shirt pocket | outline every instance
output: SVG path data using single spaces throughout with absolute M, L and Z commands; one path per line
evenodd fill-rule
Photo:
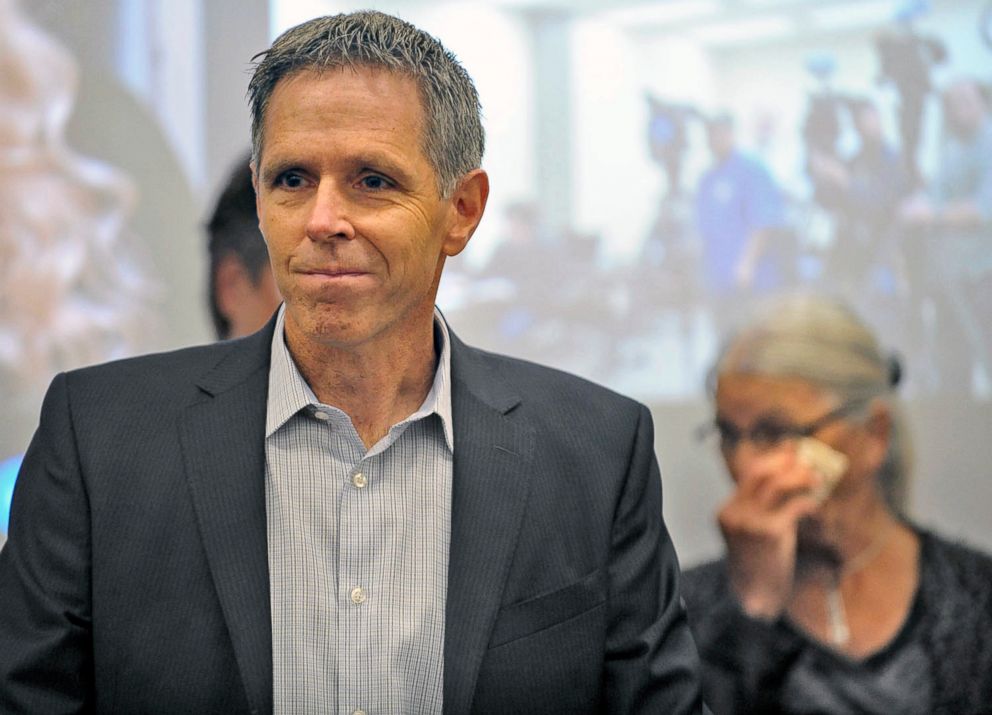
M 557 625 L 581 615 L 603 604 L 606 600 L 605 569 L 598 569 L 566 587 L 503 607 L 497 619 L 489 646 L 492 649 Z

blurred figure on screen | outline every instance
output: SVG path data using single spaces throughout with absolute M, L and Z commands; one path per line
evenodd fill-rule
M 878 31 L 873 39 L 879 63 L 880 81 L 892 83 L 899 97 L 898 120 L 902 148 L 911 179 L 917 186 L 922 183 L 917 161 L 918 147 L 923 125 L 926 101 L 932 90 L 931 71 L 935 65 L 942 63 L 947 59 L 948 49 L 940 38 L 921 34 L 914 26 L 917 20 L 930 13 L 931 7 L 929 0 L 901 0 L 897 5 L 893 19 L 893 24 Z
M 802 296 L 785 300 L 730 339 L 718 360 L 711 377 L 716 415 L 711 425 L 735 488 L 717 516 L 726 545 L 725 558 L 687 571 L 684 591 L 692 626 L 704 663 L 704 690 L 713 713 L 978 713 L 992 703 L 992 559 L 919 527 L 904 516 L 910 457 L 895 391 L 901 377 L 898 362 L 883 353 L 871 331 L 846 306 L 821 298 Z
M 901 213 L 904 223 L 924 246 L 918 253 L 923 263 L 916 268 L 926 282 L 926 291 L 934 302 L 936 317 L 935 332 L 928 341 L 937 351 L 936 359 L 941 373 L 942 387 L 966 393 L 980 386 L 986 394 L 992 394 L 992 332 L 989 320 L 992 310 L 992 116 L 988 99 L 979 83 L 971 79 L 959 79 L 947 85 L 942 94 L 944 133 L 938 166 L 929 191 L 914 196 L 903 205 Z
M 219 339 L 242 337 L 258 330 L 269 320 L 282 300 L 272 274 L 267 247 L 258 226 L 255 191 L 252 182 L 250 153 L 246 153 L 232 171 L 207 225 L 210 268 L 209 281 L 209 305 L 214 328 Z
M 0 544 L 7 528 L 7 511 L 23 449 L 32 430 L 46 385 L 57 372 L 93 362 L 126 356 L 138 345 L 149 323 L 151 286 L 126 228 L 136 196 L 132 181 L 119 170 L 93 158 L 80 155 L 66 144 L 66 125 L 75 102 L 78 73 L 76 62 L 67 50 L 27 20 L 14 0 L 0 0 L 0 403 L 4 406 L 0 427 Z
M 892 292 L 897 281 L 905 281 L 901 252 L 894 244 L 893 219 L 900 203 L 912 189 L 912 178 L 903 157 L 886 139 L 879 108 L 869 99 L 852 98 L 845 101 L 859 141 L 858 151 L 845 160 L 820 152 L 810 156 L 809 171 L 818 189 L 818 200 L 836 216 L 835 237 L 825 266 L 825 278 L 833 292 L 842 292 L 861 303 L 865 302 L 865 293 Z
M 741 152 L 737 146 L 733 119 L 728 114 L 721 114 L 707 121 L 708 144 L 713 157 L 713 165 L 702 177 L 696 196 L 696 219 L 702 242 L 702 256 L 705 285 L 720 308 L 727 308 L 741 291 L 754 290 L 768 291 L 780 288 L 791 275 L 795 261 L 785 229 L 784 200 L 779 188 L 766 168 L 757 160 Z

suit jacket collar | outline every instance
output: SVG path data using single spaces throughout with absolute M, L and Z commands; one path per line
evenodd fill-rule
M 196 380 L 201 395 L 187 407 L 179 428 L 187 477 L 206 554 L 252 712 L 269 713 L 273 708 L 271 624 L 264 483 L 265 467 L 264 437 L 270 349 L 274 320 L 258 333 L 219 347 L 228 348 L 216 365 Z
M 270 351 L 275 322 L 274 318 L 260 332 L 231 344 L 215 367 L 195 381 L 202 395 L 188 406 L 180 430 L 186 468 L 202 539 L 252 711 L 266 713 L 273 709 L 271 622 L 264 485 L 265 463 L 264 439 Z M 444 655 L 444 712 L 469 712 L 479 670 L 494 625 L 529 494 L 529 466 L 535 443 L 534 429 L 515 411 L 522 399 L 498 372 L 487 354 L 464 345 L 451 331 L 452 416 L 457 445 L 453 469 L 451 544 L 449 558 Z
M 480 666 L 494 626 L 530 490 L 529 469 L 535 442 L 534 430 L 515 410 L 522 400 L 495 369 L 486 354 L 466 346 L 452 332 L 452 408 L 457 448 L 454 455 L 451 524 L 444 657 L 444 709 L 445 713 L 469 713 Z

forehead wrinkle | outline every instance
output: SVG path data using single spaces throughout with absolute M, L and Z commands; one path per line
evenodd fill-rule
M 402 169 L 403 164 L 418 164 L 429 173 L 431 182 L 435 180 L 435 171 L 424 150 L 424 113 L 419 91 L 413 79 L 404 74 L 366 69 L 365 78 L 362 71 L 353 71 L 356 78 L 363 81 L 371 97 L 363 95 L 357 103 L 350 103 L 348 115 L 340 115 L 334 104 L 347 101 L 357 92 L 354 85 L 347 86 L 344 92 L 338 94 L 326 83 L 333 83 L 335 79 L 326 77 L 327 72 L 302 71 L 282 80 L 273 93 L 273 101 L 263 123 L 265 133 L 263 154 L 281 150 L 307 134 L 305 145 L 309 147 L 325 138 L 330 142 L 346 144 L 349 161 L 385 165 L 396 174 L 410 174 Z M 392 113 L 384 109 L 389 102 L 396 102 L 396 84 L 383 86 L 374 79 L 384 74 L 401 80 L 404 86 L 400 89 L 417 98 L 416 109 L 411 113 Z M 336 133 L 364 134 L 362 145 L 351 155 L 351 144 L 326 135 L 330 127 Z M 288 107 L 282 97 L 290 85 L 303 81 L 311 83 L 293 96 L 292 106 Z M 416 138 L 415 151 L 411 154 L 408 136 L 411 132 Z M 278 136 L 272 134 L 272 124 L 276 121 L 280 123 Z M 343 119 L 336 124 L 339 115 Z
M 426 111 L 422 94 L 415 80 L 411 75 L 380 68 L 363 66 L 352 68 L 340 67 L 322 70 L 305 68 L 281 79 L 274 88 L 270 96 L 262 125 L 263 133 L 276 107 L 282 102 L 277 101 L 290 85 L 308 81 L 310 85 L 302 96 L 297 96 L 297 101 L 304 101 L 306 105 L 316 107 L 326 102 L 327 97 L 341 94 L 335 85 L 335 75 L 342 75 L 349 71 L 353 77 L 363 82 L 365 95 L 380 99 L 384 102 L 396 102 L 396 96 L 385 96 L 398 88 L 417 99 L 412 104 L 408 103 L 413 109 L 412 116 L 407 114 L 413 121 L 413 128 L 422 142 L 425 127 Z M 369 112 L 368 116 L 394 121 L 399 118 L 395 112 L 373 113 Z M 388 85 L 378 80 L 383 77 L 390 77 L 399 80 L 398 84 Z M 359 107 L 351 106 L 352 112 Z

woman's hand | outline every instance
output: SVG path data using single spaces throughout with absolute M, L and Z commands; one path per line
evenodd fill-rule
M 798 525 L 801 519 L 815 512 L 819 505 L 813 494 L 821 479 L 814 469 L 797 458 L 795 444 L 789 443 L 739 462 L 735 469 L 736 491 L 720 510 L 718 520 L 726 543 L 731 584 L 744 611 L 752 617 L 770 620 L 778 618 L 785 609 L 792 594 L 794 582 Z

